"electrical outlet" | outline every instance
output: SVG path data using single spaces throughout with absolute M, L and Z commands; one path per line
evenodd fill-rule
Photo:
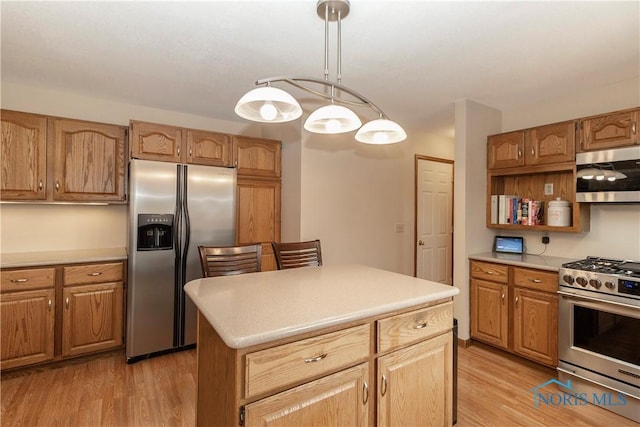
M 395 229 L 396 233 L 400 233 L 404 232 L 404 224 L 400 223 L 399 223 L 395 225 Z
M 542 239 L 541 240 L 543 244 L 547 244 L 550 243 L 550 237 L 548 236 L 542 236 Z
M 544 188 L 544 195 L 553 195 L 553 183 L 545 183 Z

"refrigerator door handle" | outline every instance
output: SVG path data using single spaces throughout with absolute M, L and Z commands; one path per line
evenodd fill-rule
M 175 266 L 174 270 L 175 274 L 174 285 L 174 328 L 173 343 L 174 347 L 179 345 L 182 339 L 182 334 L 178 327 L 181 323 L 182 313 L 180 309 L 181 305 L 180 300 L 180 291 L 182 291 L 180 284 L 182 280 L 183 273 L 182 268 L 182 221 L 183 209 L 182 186 L 182 165 L 177 164 L 176 195 L 174 239 L 175 245 Z
M 185 295 L 183 288 L 186 282 L 187 270 L 187 258 L 190 241 L 190 223 L 188 205 L 188 196 L 187 192 L 188 184 L 188 166 L 183 164 L 182 169 L 181 187 L 179 191 L 182 208 L 182 213 L 184 221 L 184 231 L 183 252 L 181 257 L 180 274 L 180 279 L 177 283 L 176 294 L 176 301 L 179 306 L 177 311 L 180 319 L 184 319 L 186 310 L 185 303 Z M 178 337 L 178 345 L 185 345 L 185 323 L 181 321 L 177 329 Z
M 191 228 L 189 211 L 188 206 L 188 166 L 184 164 L 183 182 L 182 199 L 184 216 L 185 226 L 185 230 L 184 253 L 182 258 L 183 262 L 183 268 L 182 285 L 184 285 L 186 281 L 186 272 L 187 258 L 190 242 L 190 234 Z

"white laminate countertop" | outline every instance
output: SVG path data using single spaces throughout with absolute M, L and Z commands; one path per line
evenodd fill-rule
M 558 272 L 564 263 L 566 263 L 578 260 L 574 258 L 568 258 L 526 254 L 521 255 L 513 254 L 506 254 L 491 252 L 484 253 L 481 253 L 469 255 L 468 259 L 506 264 L 551 271 Z
M 33 252 L 9 253 L 0 253 L 0 268 L 6 268 L 27 267 L 59 264 L 123 260 L 127 260 L 127 253 L 126 248 L 100 248 L 98 249 L 89 249 Z
M 451 297 L 458 294 L 459 290 L 454 287 L 362 265 L 350 264 L 300 268 L 193 280 L 185 285 L 186 292 L 228 347 L 239 349 L 388 312 Z

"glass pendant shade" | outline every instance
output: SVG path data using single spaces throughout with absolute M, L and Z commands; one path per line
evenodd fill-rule
M 362 123 L 356 114 L 348 108 L 333 104 L 331 104 L 317 109 L 311 113 L 305 122 L 304 127 L 308 132 L 323 134 L 336 134 L 348 132 L 358 129 Z
M 257 122 L 270 123 L 279 123 L 291 121 L 299 118 L 302 114 L 302 108 L 295 98 L 285 91 L 271 86 L 265 86 L 256 88 L 246 93 L 238 102 L 235 107 L 235 113 L 239 116 L 245 119 Z
M 370 144 L 390 144 L 399 142 L 405 140 L 407 137 L 406 133 L 401 126 L 394 122 L 386 119 L 377 119 L 369 122 L 362 126 L 355 135 L 355 139 L 360 142 Z

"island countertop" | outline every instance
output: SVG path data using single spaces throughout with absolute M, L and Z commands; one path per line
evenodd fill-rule
M 362 265 L 346 264 L 302 268 L 199 279 L 193 280 L 185 285 L 185 291 L 228 347 L 239 349 L 333 326 L 404 308 L 452 297 L 460 293 L 457 288 L 442 284 Z

